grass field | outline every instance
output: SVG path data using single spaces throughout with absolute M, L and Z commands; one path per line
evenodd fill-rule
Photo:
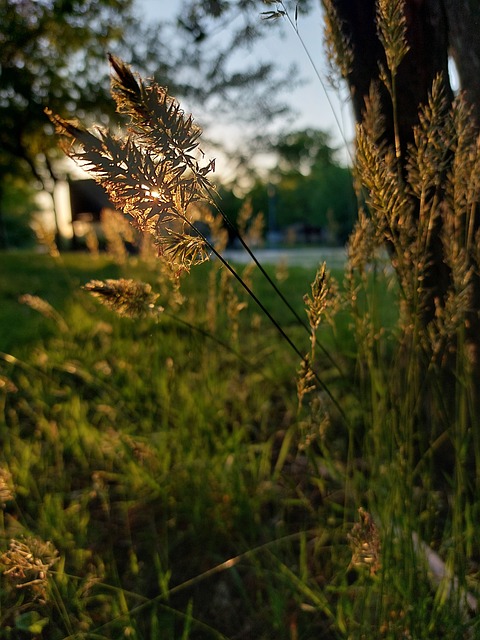
M 302 547 L 311 542 L 305 528 L 316 526 L 308 499 L 299 492 L 293 479 L 283 475 L 291 429 L 295 421 L 295 358 L 253 309 L 240 318 L 239 338 L 232 341 L 228 326 L 219 316 L 212 338 L 205 335 L 210 321 L 205 312 L 209 295 L 208 265 L 202 266 L 186 284 L 184 303 L 169 318 L 134 320 L 119 318 L 102 307 L 80 287 L 92 278 L 141 276 L 155 282 L 159 275 L 143 267 L 119 266 L 105 258 L 94 260 L 88 255 L 66 255 L 56 261 L 45 255 L 3 254 L 1 292 L 2 466 L 12 478 L 14 498 L 6 502 L 2 527 L 3 549 L 10 538 L 25 535 L 53 542 L 61 557 L 53 566 L 55 591 L 48 597 L 5 587 L 1 623 L 6 637 L 65 637 L 83 630 L 93 637 L 220 637 L 224 634 L 248 637 L 290 637 L 284 623 L 293 605 L 291 590 L 283 587 Z M 297 268 L 283 285 L 301 311 L 303 293 L 314 274 Z M 27 293 L 41 298 L 52 306 L 39 312 L 17 299 Z M 322 612 L 314 626 L 324 627 Z
M 403 524 L 436 541 L 438 550 L 451 539 L 442 496 L 418 489 L 420 520 L 405 522 L 396 509 L 405 499 L 395 467 L 398 459 L 364 432 L 367 417 L 358 398 L 361 357 L 353 338 L 354 316 L 340 309 L 334 329 L 321 329 L 317 338 L 329 353 L 319 352 L 317 367 L 323 387 L 299 410 L 296 383 L 299 358 L 273 327 L 238 288 L 222 280 L 222 272 L 208 262 L 193 270 L 177 292 L 153 266 L 132 259 L 122 266 L 105 257 L 69 253 L 56 260 L 44 254 L 0 254 L 0 352 L 1 451 L 0 456 L 2 575 L 0 621 L 0 638 L 124 638 L 255 638 L 259 639 L 461 637 L 471 625 L 458 598 L 456 608 L 430 586 L 427 569 L 400 532 Z M 121 318 L 101 305 L 82 288 L 90 279 L 134 277 L 152 283 L 164 313 L 139 319 Z M 256 274 L 243 271 L 254 290 L 303 352 L 309 350 L 309 337 Z M 315 269 L 292 268 L 278 283 L 299 314 Z M 394 293 L 380 277 L 375 296 L 378 322 L 387 332 L 397 316 Z M 384 523 L 386 512 L 399 529 L 381 532 L 367 510 L 373 505 L 383 505 L 375 520 Z M 40 297 L 28 300 L 18 303 L 23 293 Z M 368 457 L 382 451 L 383 461 Z M 344 415 L 332 405 L 330 393 Z M 390 463 L 388 475 L 379 467 Z M 388 362 L 388 342 L 382 357 Z
M 226 640 L 467 640 L 480 638 L 480 389 L 478 205 L 480 199 L 478 131 L 462 93 L 452 103 L 437 76 L 409 146 L 402 144 L 398 122 L 396 73 L 409 48 L 403 2 L 378 4 L 377 25 L 386 54 L 379 78 L 391 99 L 394 146 L 386 145 L 385 99 L 374 86 L 368 96 L 364 120 L 356 129 L 354 172 L 359 209 L 343 263 L 332 269 L 229 264 L 224 257 L 229 232 L 245 250 L 263 235 L 263 219 L 247 205 L 233 225 L 218 205 L 211 174 L 215 165 L 200 151 L 200 130 L 165 88 L 136 76 L 124 62 L 112 56 L 112 96 L 126 122 L 125 134 L 82 128 L 49 112 L 68 155 L 95 174 L 118 210 L 102 212 L 102 235 L 111 257 L 98 254 L 98 239 L 92 232 L 84 239 L 92 254 L 51 255 L 0 253 L 0 640 Z M 351 67 L 351 50 L 333 16 L 326 32 L 344 70 Z M 137 246 L 139 255 L 127 257 L 126 243 Z

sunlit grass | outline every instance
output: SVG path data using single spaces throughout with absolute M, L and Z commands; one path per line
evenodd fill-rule
M 285 602 L 297 596 L 284 585 L 287 568 L 296 559 L 300 532 L 306 528 L 305 539 L 317 540 L 317 524 L 306 497 L 283 467 L 291 464 L 288 445 L 296 413 L 294 373 L 297 363 L 273 330 L 248 309 L 239 327 L 238 344 L 230 345 L 228 331 L 221 327 L 211 339 L 193 328 L 209 326 L 203 310 L 210 291 L 200 289 L 207 273 L 199 272 L 199 285 L 189 279 L 187 302 L 176 312 L 183 323 L 170 316 L 140 320 L 121 319 L 103 309 L 79 286 L 98 275 L 132 275 L 157 278 L 144 267 L 129 265 L 120 268 L 105 259 L 95 262 L 83 255 L 66 255 L 53 265 L 50 256 L 1 255 L 8 286 L 1 296 L 18 320 L 1 360 L 3 421 L 1 464 L 10 472 L 16 496 L 5 505 L 3 541 L 29 533 L 53 543 L 60 553 L 61 563 L 54 571 L 57 596 L 31 606 L 48 618 L 49 637 L 64 637 L 81 622 L 91 630 L 106 623 L 103 636 L 115 638 L 128 627 L 144 638 L 142 629 L 160 625 L 166 637 L 177 638 L 187 615 L 207 620 L 217 633 L 250 620 L 260 635 L 271 626 L 283 634 Z M 54 306 L 70 330 L 60 333 L 53 320 L 18 302 L 20 293 L 42 296 Z M 179 589 L 181 584 L 240 554 L 239 562 L 218 572 L 217 582 L 196 580 L 191 588 Z M 298 268 L 289 284 L 297 292 L 305 289 L 311 274 Z M 15 627 L 15 592 L 8 592 L 5 625 Z M 138 618 L 126 613 L 143 602 Z

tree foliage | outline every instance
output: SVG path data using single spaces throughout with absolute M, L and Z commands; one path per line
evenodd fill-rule
M 35 243 L 35 235 L 31 226 L 32 214 L 38 213 L 38 205 L 35 199 L 36 191 L 21 178 L 14 176 L 6 176 L 3 185 L 3 202 L 5 213 L 3 220 L 3 230 L 8 246 L 21 247 L 33 247 Z
M 0 118 L 3 125 L 0 131 L 0 170 L 4 173 L 14 170 L 32 174 L 43 183 L 52 176 L 52 153 L 56 148 L 51 128 L 44 114 L 46 104 L 69 115 L 87 115 L 109 103 L 107 99 L 108 90 L 106 52 L 121 41 L 128 25 L 133 20 L 131 10 L 133 0 L 78 0 L 74 2 L 67 0 L 0 0 L 0 67 Z
M 198 118 L 207 121 L 230 115 L 234 121 L 256 121 L 264 126 L 277 116 L 284 114 L 288 109 L 280 96 L 290 86 L 295 75 L 290 68 L 288 73 L 281 73 L 273 61 L 260 58 L 253 54 L 253 44 L 264 38 L 269 26 L 260 20 L 261 4 L 256 0 L 247 0 L 243 2 L 184 0 L 176 18 L 177 31 L 175 35 L 179 46 L 173 54 L 176 58 L 175 73 L 169 73 L 169 87 L 172 92 L 194 102 Z
M 356 213 L 356 202 L 352 185 L 352 177 L 350 171 L 341 165 L 337 159 L 337 150 L 333 148 L 329 134 L 319 130 L 308 129 L 303 131 L 293 132 L 280 137 L 275 145 L 279 155 L 279 169 L 276 176 L 277 206 L 277 220 L 280 227 L 297 222 L 310 227 L 320 227 L 330 239 L 344 242 L 352 228 Z
M 278 137 L 273 146 L 279 157 L 279 168 L 284 171 L 299 171 L 306 174 L 310 173 L 315 167 L 326 166 L 332 164 L 336 164 L 335 159 L 335 150 L 331 146 L 331 142 L 329 134 L 323 131 L 309 128 L 301 131 L 293 131 Z
M 271 144 L 270 150 L 276 159 L 276 165 L 266 179 L 258 176 L 246 197 L 251 199 L 254 211 L 264 213 L 269 230 L 286 230 L 288 226 L 296 225 L 301 227 L 321 229 L 323 240 L 343 243 L 352 229 L 356 217 L 357 207 L 350 170 L 341 164 L 337 158 L 337 150 L 333 148 L 329 134 L 323 131 L 314 129 L 305 129 L 280 135 Z M 231 196 L 225 200 L 229 214 L 235 218 L 235 212 L 241 205 Z
M 0 0 L 0 115 L 3 126 L 0 132 L 0 167 L 11 167 L 12 158 L 34 171 L 38 180 L 44 176 L 41 162 L 56 144 L 44 112 L 46 106 L 66 116 L 91 119 L 92 115 L 104 119 L 112 115 L 109 91 L 107 52 L 123 56 L 144 75 L 153 75 L 175 95 L 200 103 L 217 117 L 235 104 L 235 118 L 251 117 L 253 112 L 266 118 L 283 111 L 283 107 L 274 100 L 275 90 L 271 83 L 273 72 L 272 64 L 261 62 L 242 69 L 234 68 L 231 58 L 242 46 L 248 46 L 259 34 L 250 23 L 240 30 L 233 28 L 226 37 L 225 25 L 215 22 L 225 15 L 224 3 L 187 3 L 179 15 L 176 28 L 171 25 L 148 24 L 136 15 L 133 0 L 41 0 Z M 254 16 L 258 19 L 258 9 L 252 16 L 250 3 L 250 19 Z M 237 10 L 245 15 L 247 7 Z
M 341 59 L 346 42 L 353 53 L 353 61 L 345 76 L 349 86 L 357 120 L 357 175 L 365 196 L 368 214 L 383 245 L 387 247 L 399 281 L 405 307 L 413 309 L 416 315 L 410 326 L 426 336 L 424 349 L 425 374 L 440 352 L 432 337 L 446 345 L 436 381 L 444 402 L 443 415 L 451 411 L 450 424 L 455 423 L 460 404 L 455 394 L 459 379 L 469 389 L 470 425 L 475 429 L 480 405 L 480 274 L 478 270 L 478 241 L 480 237 L 478 176 L 479 148 L 479 57 L 478 38 L 471 39 L 471 22 L 478 24 L 480 20 L 480 4 L 466 0 L 455 3 L 429 0 L 419 3 L 412 0 L 368 0 L 324 0 L 329 20 L 338 26 L 329 30 L 330 34 L 341 34 L 331 45 Z M 455 57 L 463 92 L 454 99 L 448 72 L 449 49 Z M 424 386 L 422 393 L 425 408 L 439 390 Z M 463 380 L 459 364 L 463 358 L 469 371 Z M 362 232 L 366 238 L 371 234 L 364 223 Z

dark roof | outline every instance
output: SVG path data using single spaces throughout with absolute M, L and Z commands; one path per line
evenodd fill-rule
M 71 213 L 73 222 L 80 219 L 85 218 L 85 214 L 90 214 L 90 219 L 94 221 L 99 221 L 102 209 L 107 208 L 115 209 L 115 207 L 110 201 L 104 189 L 98 183 L 91 179 L 85 179 L 83 180 L 75 180 L 69 181 L 70 197 Z

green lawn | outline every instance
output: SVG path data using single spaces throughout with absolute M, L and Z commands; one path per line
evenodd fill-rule
M 0 254 L 2 278 L 1 355 L 0 364 L 3 383 L 2 465 L 12 476 L 16 499 L 7 503 L 3 527 L 4 547 L 11 536 L 25 534 L 54 542 L 62 560 L 54 566 L 56 597 L 43 606 L 37 599 L 24 610 L 49 619 L 41 637 L 62 638 L 82 624 L 98 637 L 117 638 L 128 632 L 133 637 L 179 637 L 191 627 L 191 637 L 219 637 L 222 632 L 231 635 L 250 624 L 257 637 L 284 636 L 290 590 L 274 586 L 285 581 L 284 569 L 297 559 L 301 531 L 312 524 L 307 499 L 298 494 L 293 482 L 281 479 L 286 447 L 278 459 L 295 419 L 295 371 L 299 360 L 254 309 L 239 316 L 239 338 L 234 340 L 218 301 L 209 302 L 218 314 L 216 330 L 211 331 L 205 307 L 215 294 L 209 280 L 210 265 L 202 265 L 184 282 L 184 304 L 158 320 L 118 318 L 100 305 L 80 287 L 92 278 L 135 276 L 156 283 L 159 275 L 143 266 L 117 266 L 104 257 L 97 260 L 82 254 L 65 255 L 57 262 L 46 255 Z M 4 593 L 3 619 L 13 638 L 25 626 L 17 593 L 7 589 Z M 300 311 L 311 274 L 296 268 L 284 287 Z M 43 298 L 61 317 L 61 321 L 46 317 L 17 299 L 26 293 Z M 208 578 L 208 570 L 239 555 L 238 566 Z M 324 613 L 313 616 L 314 627 L 324 627 Z M 286 317 L 286 327 L 299 337 L 299 332 Z M 309 336 L 302 337 L 305 350 Z
M 316 369 L 323 386 L 300 411 L 296 399 L 297 355 L 251 301 L 239 311 L 246 299 L 240 288 L 230 286 L 212 264 L 200 265 L 183 281 L 179 296 L 157 269 L 132 259 L 126 266 L 84 254 L 67 254 L 57 261 L 44 254 L 0 254 L 0 435 L 0 480 L 3 484 L 0 538 L 4 572 L 21 560 L 9 540 L 24 541 L 47 566 L 45 581 L 33 568 L 4 573 L 0 588 L 0 638 L 135 638 L 139 640 L 205 638 L 400 638 L 407 624 L 415 637 L 461 637 L 466 623 L 459 612 L 442 605 L 423 574 L 412 582 L 414 572 L 385 570 L 381 577 L 352 568 L 352 531 L 360 507 L 383 501 L 390 510 L 403 499 L 398 484 L 377 470 L 383 480 L 373 480 L 372 461 L 359 453 L 367 418 L 358 399 L 357 378 L 363 355 L 356 352 L 350 311 L 340 310 L 335 327 L 322 329 Z M 81 288 L 91 279 L 123 278 L 147 280 L 159 293 L 163 314 L 141 319 L 119 318 Z M 255 272 L 251 286 L 303 354 L 309 350 L 309 336 Z M 303 294 L 309 292 L 314 271 L 294 268 L 279 285 L 299 314 L 304 312 Z M 379 279 L 375 302 L 378 326 L 388 332 L 397 315 L 394 293 Z M 390 543 L 383 562 L 399 567 L 410 547 Z M 49 302 L 43 314 L 17 300 L 25 293 Z M 53 543 L 59 558 L 48 568 L 49 556 L 39 541 Z M 431 518 L 432 501 L 426 501 L 422 518 Z M 368 300 L 358 296 L 360 309 L 368 309 Z M 330 393 L 345 417 L 330 405 Z M 414 592 L 419 605 L 412 609 Z

